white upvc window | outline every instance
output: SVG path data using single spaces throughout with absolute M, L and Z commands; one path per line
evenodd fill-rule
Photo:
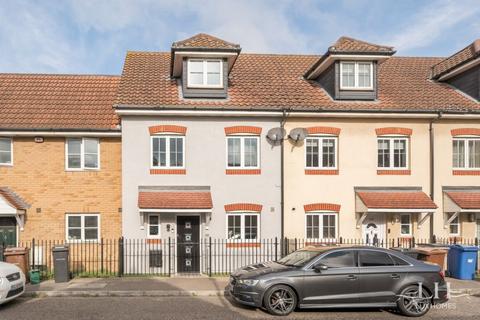
M 338 227 L 337 226 L 337 213 L 323 212 L 325 213 L 306 213 L 305 231 L 306 237 L 308 239 L 336 239 Z
M 305 168 L 326 169 L 337 169 L 337 145 L 338 137 L 332 136 L 319 136 L 317 137 L 309 137 L 306 139 L 305 156 L 306 157 L 305 164 Z
M 258 136 L 227 136 L 227 168 L 232 169 L 242 169 L 246 168 L 251 169 L 255 169 L 260 168 L 260 156 L 259 154 L 260 140 Z
M 389 137 L 383 136 L 383 137 L 377 137 L 378 153 L 377 167 L 383 169 L 408 169 L 408 161 L 409 157 L 408 152 L 408 147 L 409 139 L 404 137 Z
M 373 63 L 368 61 L 365 62 L 361 61 L 344 61 L 340 63 L 340 89 L 351 90 L 373 90 Z
M 412 235 L 412 231 L 411 214 L 401 214 L 400 217 L 400 234 L 403 236 L 410 236 Z
M 92 242 L 99 241 L 100 237 L 100 214 L 66 214 L 66 240 L 73 242 L 77 241 Z
M 66 138 L 66 169 L 70 171 L 81 170 L 100 170 L 100 144 L 99 139 L 95 138 Z
M 188 71 L 187 79 L 188 83 L 187 84 L 188 87 L 199 88 L 219 88 L 223 87 L 223 69 L 222 65 L 223 63 L 221 59 L 189 59 L 187 65 L 187 73 Z
M 0 165 L 4 165 L 9 166 L 13 165 L 13 142 L 12 138 L 6 138 L 0 137 Z
M 147 237 L 150 238 L 160 238 L 160 215 L 158 214 L 148 214 L 147 219 L 148 217 L 147 224 Z
M 255 213 L 238 212 L 236 213 L 227 213 L 227 239 L 232 240 L 238 240 L 249 241 L 258 240 L 260 236 L 260 213 Z
M 480 169 L 480 138 L 453 138 L 453 168 L 458 169 Z
M 151 168 L 170 168 L 181 169 L 185 168 L 185 136 L 177 135 L 158 135 L 151 137 Z
M 449 227 L 449 234 L 453 236 L 459 236 L 460 234 L 460 216 L 458 213 L 457 216 L 450 222 Z M 454 213 L 450 213 L 452 214 L 448 214 L 448 219 L 450 219 Z

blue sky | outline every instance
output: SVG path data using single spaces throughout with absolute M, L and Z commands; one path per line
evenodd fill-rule
M 0 72 L 75 73 L 120 74 L 126 50 L 167 51 L 173 41 L 183 39 L 199 32 L 206 32 L 232 42 L 239 43 L 245 52 L 278 53 L 307 53 L 322 54 L 341 34 L 376 43 L 396 46 L 397 55 L 420 56 L 447 56 L 464 47 L 480 36 L 480 0 L 337 0 L 204 0 L 200 1 L 190 0 L 64 0 L 1 0 L 0 5 Z

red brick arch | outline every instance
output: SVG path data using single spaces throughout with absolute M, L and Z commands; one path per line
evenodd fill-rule
M 400 135 L 411 136 L 413 131 L 411 128 L 395 127 L 385 127 L 383 128 L 379 128 L 375 129 L 376 133 L 378 136 L 385 135 Z
M 262 131 L 262 127 L 250 126 L 232 126 L 230 127 L 226 127 L 224 128 L 225 132 L 226 135 L 239 134 L 251 134 L 260 135 Z
M 226 212 L 241 211 L 261 212 L 263 206 L 259 204 L 247 203 L 233 203 L 231 204 L 226 204 L 224 207 Z
M 341 207 L 342 206 L 338 204 L 326 203 L 311 203 L 313 204 L 308 204 L 304 205 L 304 208 L 305 212 L 320 211 L 328 211 L 339 212 Z
M 186 135 L 187 127 L 183 126 L 173 125 L 155 125 L 157 126 L 153 126 L 149 127 L 149 131 L 151 135 L 159 133 L 174 133 Z
M 455 128 L 457 129 L 452 129 L 451 132 L 452 136 L 460 136 L 464 135 L 471 136 L 480 136 L 480 128 Z
M 315 127 L 310 127 L 306 128 L 308 134 L 325 134 L 336 135 L 336 136 L 340 135 L 341 129 L 339 128 L 334 127 L 318 126 L 313 126 Z

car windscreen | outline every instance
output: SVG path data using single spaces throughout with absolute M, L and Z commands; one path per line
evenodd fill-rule
M 300 250 L 292 253 L 284 257 L 277 261 L 277 263 L 288 266 L 302 267 L 304 266 L 310 261 L 323 252 L 316 250 L 308 251 L 310 250 Z

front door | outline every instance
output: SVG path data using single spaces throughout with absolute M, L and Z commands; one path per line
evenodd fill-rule
M 200 272 L 200 216 L 177 216 L 177 271 L 180 273 L 196 273 Z
M 16 219 L 13 217 L 0 217 L 0 246 L 16 246 L 16 228 Z
M 305 270 L 304 285 L 304 297 L 301 302 L 302 306 L 307 307 L 358 303 L 358 293 L 359 289 L 358 276 L 359 271 L 356 265 L 354 251 L 346 249 L 332 252 L 327 254 L 316 262 L 315 265 L 322 265 L 326 267 L 326 270 L 317 271 L 313 268 Z
M 369 213 L 363 222 L 363 239 L 366 245 L 372 245 L 376 245 L 375 246 L 383 244 L 385 241 L 385 221 L 384 214 L 373 214 Z

